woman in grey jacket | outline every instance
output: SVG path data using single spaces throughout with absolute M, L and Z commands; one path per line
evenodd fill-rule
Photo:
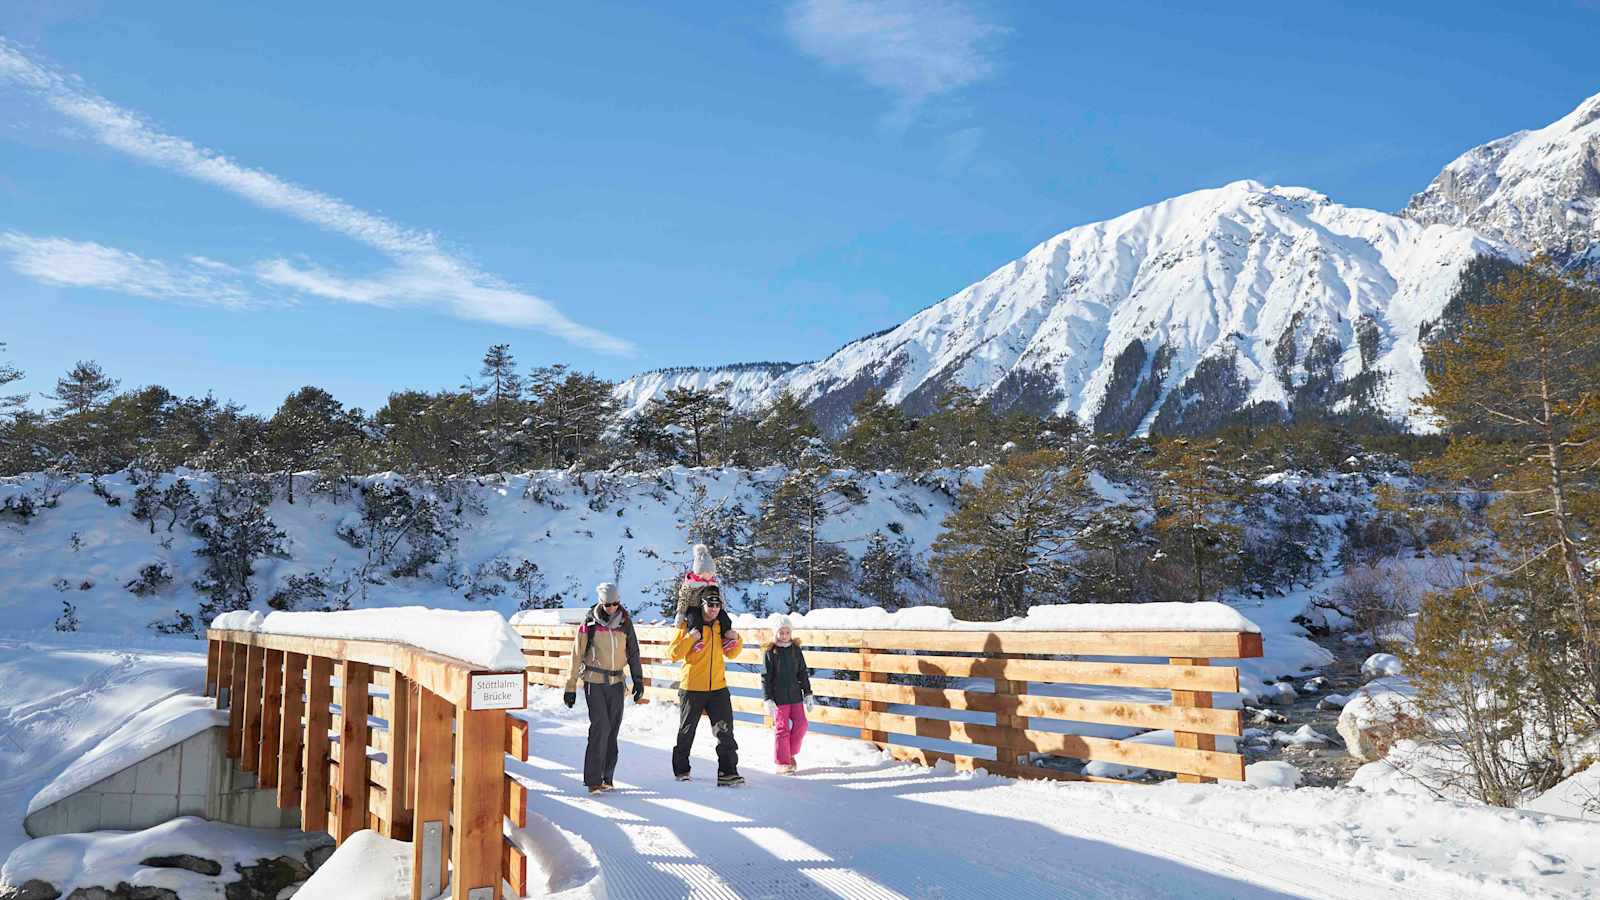
M 597 585 L 598 601 L 577 630 L 563 699 L 568 708 L 575 706 L 577 682 L 582 681 L 590 722 L 584 765 L 584 783 L 592 794 L 612 789 L 618 754 L 618 741 L 624 703 L 624 665 L 632 674 L 634 703 L 643 701 L 644 683 L 638 642 L 631 619 L 621 604 L 618 590 L 612 582 Z

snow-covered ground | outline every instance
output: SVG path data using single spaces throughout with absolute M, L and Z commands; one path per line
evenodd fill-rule
M 532 759 L 513 771 L 531 790 L 529 809 L 582 836 L 595 848 L 611 895 L 637 898 L 684 896 L 1035 897 L 1332 897 L 1343 898 L 1580 897 L 1600 895 L 1600 825 L 1399 795 L 1370 795 L 1355 790 L 1164 784 L 1150 787 L 1031 782 L 898 763 L 856 741 L 817 735 L 807 737 L 798 777 L 774 774 L 770 733 L 741 722 L 736 730 L 747 788 L 714 787 L 714 747 L 706 727 L 697 740 L 693 782 L 674 782 L 669 760 L 677 713 L 669 704 L 630 708 L 625 715 L 616 793 L 591 797 L 581 783 L 585 712 L 565 710 L 556 691 L 535 690 L 531 698 Z
M 0 631 L 0 859 L 28 838 L 21 827 L 31 799 L 81 759 L 101 753 L 100 744 L 130 721 L 170 697 L 202 694 L 205 660 L 195 641 L 131 636 L 114 641 L 53 633 L 31 637 Z

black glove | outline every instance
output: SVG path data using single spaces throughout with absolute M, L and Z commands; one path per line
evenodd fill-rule
M 643 683 L 637 682 L 634 684 L 633 695 L 634 700 L 636 703 L 643 700 L 645 692 L 645 687 Z
M 576 700 L 576 693 L 573 691 L 566 691 L 563 696 L 563 700 L 565 704 L 569 709 L 574 707 Z

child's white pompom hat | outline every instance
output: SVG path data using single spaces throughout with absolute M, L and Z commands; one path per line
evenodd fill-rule
M 715 560 L 706 544 L 694 544 L 692 550 L 692 562 L 690 570 L 685 577 L 686 581 L 704 584 L 717 584 L 718 576 Z

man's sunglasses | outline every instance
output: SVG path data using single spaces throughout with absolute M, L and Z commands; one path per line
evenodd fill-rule
M 603 605 L 607 607 L 616 607 L 621 605 L 620 600 L 604 601 Z

